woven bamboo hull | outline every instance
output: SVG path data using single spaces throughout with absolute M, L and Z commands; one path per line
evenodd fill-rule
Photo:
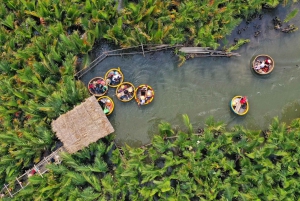
M 252 63 L 252 67 L 255 73 L 262 75 L 264 75 L 268 74 L 272 72 L 275 66 L 275 63 L 273 59 L 268 55 L 259 55 L 257 56 L 256 56 Z M 270 59 L 272 63 L 269 66 L 268 72 L 267 70 L 266 72 L 261 69 L 257 70 L 256 71 L 255 67 L 260 64 L 259 63 L 260 61 L 264 61 L 268 59 Z
M 235 96 L 230 102 L 230 107 L 233 112 L 238 115 L 242 115 L 240 116 L 247 114 L 249 110 L 249 104 L 247 100 L 246 104 L 246 108 L 244 109 L 243 109 L 241 104 L 240 103 L 240 98 L 241 100 L 242 96 Z
M 109 83 L 108 86 L 113 87 L 118 87 L 124 80 L 124 76 L 122 72 L 119 67 L 117 68 L 113 68 L 107 71 L 105 75 L 105 79 L 106 81 L 108 80 L 110 81 L 110 85 Z M 112 72 L 116 72 L 120 74 L 121 76 L 121 78 L 119 82 L 113 83 L 112 84 L 112 80 L 113 79 L 109 78 L 110 73 L 114 73 Z
M 96 90 L 97 87 L 95 83 L 97 83 L 103 81 L 105 84 L 105 80 L 101 77 L 95 77 L 89 81 L 88 88 L 89 92 L 97 97 L 105 95 L 108 91 L 108 87 L 106 84 L 107 90 L 101 93 L 101 92 Z
M 144 84 L 140 85 L 136 88 L 135 93 L 135 99 L 138 104 L 139 105 L 146 105 L 152 102 L 154 98 L 154 91 L 152 87 L 148 85 Z M 141 94 L 141 89 L 145 87 L 146 89 L 147 87 L 147 92 L 149 89 L 152 93 L 152 96 L 149 98 L 147 98 L 145 103 L 143 104 L 141 104 L 140 100 Z
M 107 116 L 111 114 L 113 112 L 114 108 L 114 103 L 112 99 L 110 97 L 106 96 L 103 96 L 97 99 L 100 105 L 104 112 Z M 105 113 L 105 108 L 103 107 L 105 107 L 110 111 L 107 113 Z M 100 103 L 101 101 L 104 102 L 104 106 L 101 104 Z M 109 99 L 110 103 L 108 106 L 107 102 Z
M 133 84 L 129 82 L 124 82 L 118 86 L 116 90 L 116 95 L 119 100 L 123 102 L 128 102 L 134 98 L 134 96 L 135 88 Z M 122 90 L 122 86 L 124 85 L 127 88 L 124 90 Z M 126 90 L 128 91 L 127 95 L 123 92 Z M 123 97 L 126 97 L 122 99 L 121 97 L 125 96 Z

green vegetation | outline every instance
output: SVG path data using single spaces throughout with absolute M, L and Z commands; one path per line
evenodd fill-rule
M 284 20 L 285 23 L 289 22 L 289 21 L 297 15 L 299 10 L 298 9 L 294 9 L 293 11 L 288 14 Z
M 299 146 L 300 140 L 300 119 L 294 120 L 290 127 L 279 123 L 278 118 L 274 119 L 268 131 L 249 131 L 237 125 L 231 132 L 225 131 L 225 124 L 208 119 L 203 132 L 195 135 L 191 128 L 188 117 L 184 115 L 184 123 L 187 128 L 176 132 L 172 130 L 172 126 L 166 122 L 159 124 L 160 134 L 154 136 L 153 144 L 145 148 L 139 148 L 123 147 L 123 156 L 113 143 L 98 142 L 83 150 L 73 155 L 63 154 L 64 159 L 61 165 L 48 165 L 51 170 L 44 178 L 37 175 L 30 178 L 31 185 L 27 187 L 18 194 L 15 200 L 31 200 L 33 196 L 38 200 L 49 200 L 54 198 L 60 200 L 170 200 L 300 200 L 300 190 L 298 181 L 300 168 L 299 164 L 300 150 Z
M 174 44 L 178 43 L 197 46 L 219 47 L 218 41 L 230 34 L 234 27 L 249 15 L 262 9 L 262 5 L 273 8 L 280 2 L 272 0 L 243 0 L 227 1 L 207 0 L 199 1 L 153 0 L 134 2 L 125 0 L 125 8 L 119 14 L 116 10 L 116 0 L 74 0 L 70 1 L 52 0 L 2 0 L 0 6 L 0 47 L 1 51 L 0 72 L 0 123 L 0 185 L 8 183 L 29 169 L 45 155 L 55 149 L 57 140 L 50 127 L 51 121 L 71 109 L 89 96 L 87 89 L 80 81 L 76 81 L 73 76 L 80 64 L 80 59 L 88 62 L 88 54 L 92 49 L 95 41 L 107 40 L 125 48 L 140 44 Z M 94 144 L 82 151 L 71 156 L 65 154 L 62 166 L 49 165 L 51 170 L 44 178 L 36 176 L 30 178 L 31 184 L 13 200 L 126 200 L 146 200 L 156 196 L 162 199 L 177 200 L 190 199 L 197 197 L 208 200 L 214 200 L 218 196 L 222 199 L 240 198 L 245 200 L 258 197 L 265 200 L 290 198 L 294 200 L 299 196 L 298 185 L 294 178 L 299 173 L 298 160 L 299 121 L 295 120 L 288 130 L 275 119 L 270 129 L 270 138 L 262 138 L 259 131 L 253 133 L 238 127 L 234 132 L 226 133 L 222 125 L 209 122 L 203 136 L 192 135 L 192 128 L 188 126 L 188 131 L 176 133 L 178 137 L 168 141 L 159 135 L 153 138 L 153 146 L 148 149 L 136 149 L 124 147 L 124 157 L 120 156 L 110 139 Z M 174 132 L 166 122 L 162 132 L 168 135 Z M 188 117 L 185 117 L 185 124 L 189 125 Z

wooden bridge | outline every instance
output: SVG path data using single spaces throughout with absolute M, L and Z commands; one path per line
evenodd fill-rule
M 41 175 L 39 176 L 43 177 L 43 174 L 47 172 L 49 170 L 45 167 L 50 163 L 59 164 L 61 163 L 61 159 L 60 154 L 61 152 L 65 151 L 64 147 L 60 147 L 55 151 L 50 154 L 37 164 L 35 164 L 32 168 L 28 170 L 22 175 L 17 178 L 12 182 L 4 185 L 0 192 L 0 198 L 9 197 L 7 196 L 12 197 L 22 190 L 23 189 L 29 184 L 28 178 L 33 175 L 36 174 Z

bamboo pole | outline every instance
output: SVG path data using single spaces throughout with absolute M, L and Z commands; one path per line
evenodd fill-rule
M 22 188 L 24 188 L 22 184 L 23 183 L 19 181 L 17 177 L 16 179 L 18 183 L 21 187 Z
M 8 188 L 8 187 L 5 183 L 4 186 L 9 194 L 11 198 L 12 196 L 13 198 L 13 196 Z
M 41 177 L 43 177 L 41 173 L 37 167 L 35 166 L 37 165 L 34 165 L 34 169 L 39 173 Z
M 143 49 L 143 44 L 141 44 L 142 49 L 143 53 L 144 58 L 145 57 L 144 48 Z

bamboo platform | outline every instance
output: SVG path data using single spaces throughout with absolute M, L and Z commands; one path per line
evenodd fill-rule
M 35 164 L 32 168 L 28 170 L 22 175 L 18 177 L 12 182 L 8 184 L 4 184 L 4 187 L 1 189 L 0 194 L 0 199 L 6 197 L 12 197 L 22 190 L 23 189 L 29 184 L 28 178 L 30 177 L 32 173 L 30 172 L 34 171 L 34 172 L 42 177 L 48 170 L 46 166 L 47 165 L 51 163 L 58 164 L 62 163 L 61 162 L 61 158 L 59 154 L 65 151 L 64 147 L 60 147 L 55 151 L 50 154 L 37 164 Z

